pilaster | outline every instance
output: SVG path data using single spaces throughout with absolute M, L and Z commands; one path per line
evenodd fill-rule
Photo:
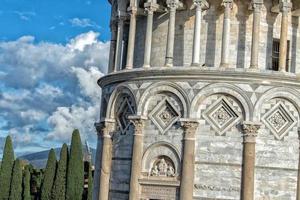
M 183 148 L 182 167 L 181 177 L 180 192 L 180 200 L 192 200 L 193 198 L 194 173 L 195 161 L 195 135 L 199 124 L 197 120 L 189 119 L 182 119 L 181 121 L 182 127 L 184 130 Z
M 243 166 L 242 187 L 242 199 L 245 200 L 254 200 L 254 185 L 255 163 L 255 157 L 256 155 L 255 150 L 256 138 L 261 125 L 260 123 L 248 122 L 243 122 L 242 126 L 243 130 L 244 143 L 243 160 Z

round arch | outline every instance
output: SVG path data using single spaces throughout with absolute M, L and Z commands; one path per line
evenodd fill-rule
M 137 110 L 137 115 L 146 116 L 147 116 L 148 112 L 147 114 L 149 104 L 150 100 L 149 102 L 150 97 L 163 92 L 169 92 L 176 96 L 180 101 L 179 103 L 182 105 L 183 109 L 183 117 L 188 117 L 189 114 L 190 102 L 188 97 L 184 90 L 181 87 L 174 83 L 168 82 L 160 82 L 152 84 L 148 87 L 141 97 L 140 100 Z
M 245 94 L 243 90 L 233 85 L 225 83 L 218 83 L 214 84 L 211 84 L 203 88 L 194 98 L 191 104 L 191 110 L 195 110 L 196 112 L 191 113 L 191 118 L 199 118 L 200 114 L 199 111 L 200 113 L 199 105 L 207 98 L 212 95 L 217 94 L 223 94 L 228 95 L 235 99 L 241 104 L 242 108 L 244 111 L 245 116 L 244 116 L 246 121 L 251 121 L 253 113 L 253 105 L 251 101 L 247 95 Z

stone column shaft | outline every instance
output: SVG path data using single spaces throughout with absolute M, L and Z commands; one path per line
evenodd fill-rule
M 253 16 L 252 38 L 251 55 L 250 68 L 253 69 L 257 69 L 259 68 L 258 63 L 259 48 L 260 38 L 260 27 L 261 13 L 261 9 L 263 2 L 263 0 L 252 0 Z
M 124 26 L 124 19 L 123 17 L 119 17 L 117 31 L 117 35 L 116 48 L 115 61 L 115 65 L 114 70 L 117 71 L 121 69 L 122 57 L 123 40 Z
M 102 137 L 102 143 L 98 143 L 103 145 L 102 146 L 102 150 L 101 157 L 98 159 L 102 159 L 101 160 L 99 164 L 101 164 L 99 172 L 100 179 L 99 183 L 99 193 L 95 191 L 96 197 L 94 195 L 94 199 L 99 200 L 108 200 L 109 195 L 110 179 L 112 160 L 112 142 L 111 135 L 114 128 L 114 123 L 112 122 L 102 122 L 100 126 L 97 131 L 98 131 L 99 137 Z M 97 148 L 101 148 L 99 145 Z
M 134 117 L 130 117 L 130 119 L 134 125 L 135 129 L 132 154 L 131 175 L 130 183 L 130 187 L 129 200 L 135 200 L 139 199 L 140 189 L 140 185 L 138 179 L 139 179 L 142 167 L 143 146 L 143 129 L 144 131 L 145 120 L 140 117 L 132 116 Z
M 174 50 L 175 34 L 175 30 L 176 14 L 176 10 L 178 6 L 178 0 L 167 0 L 167 4 L 169 9 L 169 22 L 168 27 L 167 44 L 166 55 L 165 66 L 168 67 L 172 67 L 173 65 Z
M 203 0 L 194 0 L 194 3 L 196 7 L 195 19 L 194 28 L 194 35 L 193 46 L 193 50 L 192 65 L 196 65 L 194 66 L 200 65 L 200 59 L 201 41 L 201 32 L 202 14 L 202 4 Z
M 222 3 L 225 8 L 224 12 L 223 27 L 222 43 L 221 58 L 221 67 L 229 67 L 229 58 L 230 40 L 231 22 L 230 18 L 232 6 L 233 4 L 233 0 L 223 0 L 223 3 Z
M 282 14 L 281 25 L 280 45 L 279 56 L 279 71 L 285 72 L 286 70 L 287 54 L 287 50 L 288 32 L 288 28 L 289 28 L 288 24 L 288 20 L 289 12 L 291 11 L 291 7 L 292 7 L 291 3 L 287 2 L 283 1 L 285 2 L 280 2 L 280 9 Z
M 148 2 L 144 4 L 145 10 L 147 14 L 147 22 L 146 33 L 145 42 L 144 59 L 144 66 L 142 67 L 148 68 L 150 67 L 151 59 L 152 38 L 153 24 L 153 18 L 155 10 L 158 8 L 158 5 L 152 2 L 153 1 L 148 1 Z
M 299 155 L 298 168 L 298 172 L 297 185 L 297 189 L 296 200 L 300 200 L 300 128 L 298 128 L 299 143 Z
M 180 191 L 180 200 L 192 200 L 193 198 L 194 178 L 195 156 L 195 137 L 196 131 L 198 127 L 198 122 L 193 120 L 182 120 L 182 126 L 184 129 L 183 149 L 182 166 L 181 178 Z
M 110 73 L 116 71 L 115 68 L 115 62 L 116 46 L 117 35 L 116 30 L 117 30 L 115 22 L 111 22 L 110 29 L 111 27 L 111 38 L 110 49 L 109 58 L 108 73 Z
M 258 131 L 260 127 L 260 124 L 251 122 L 243 122 L 244 140 L 243 161 L 243 169 L 242 184 L 243 182 L 242 189 L 242 199 L 245 200 L 254 200 L 254 185 L 255 179 L 254 181 L 255 169 L 255 154 L 256 156 L 255 150 L 256 136 L 257 138 Z
M 128 42 L 127 57 L 126 65 L 126 69 L 132 69 L 133 67 L 134 50 L 135 46 L 136 28 L 136 20 L 137 8 L 135 7 L 131 7 L 130 10 L 131 11 L 130 18 L 129 36 Z

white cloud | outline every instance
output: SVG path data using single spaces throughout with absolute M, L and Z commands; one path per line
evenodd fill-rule
M 98 23 L 93 22 L 91 19 L 85 18 L 73 18 L 68 21 L 70 22 L 72 26 L 77 27 L 85 28 L 88 27 L 98 28 L 100 27 L 96 24 Z
M 35 12 L 29 12 L 17 11 L 13 11 L 14 14 L 18 15 L 21 20 L 28 21 L 33 17 L 37 15 L 36 14 Z
M 98 40 L 99 33 L 91 31 L 80 35 L 72 39 L 66 45 L 46 42 L 35 42 L 34 36 L 24 36 L 14 41 L 0 42 L 0 64 L 1 68 L 0 79 L 0 119 L 5 119 L 0 130 L 0 136 L 6 136 L 2 133 L 11 133 L 16 139 L 17 146 L 23 147 L 25 144 L 28 148 L 36 146 L 41 142 L 48 145 L 52 145 L 51 141 L 69 141 L 73 129 L 78 128 L 82 133 L 82 137 L 93 141 L 95 136 L 93 124 L 97 119 L 99 114 L 100 96 L 100 89 L 97 85 L 97 79 L 106 73 L 109 50 L 109 42 L 102 42 Z M 26 138 L 22 139 L 22 134 L 26 134 Z

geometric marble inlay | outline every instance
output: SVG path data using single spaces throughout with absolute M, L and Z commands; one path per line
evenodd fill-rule
M 219 135 L 222 135 L 228 130 L 238 123 L 242 118 L 242 117 L 239 112 L 235 110 L 233 106 L 227 99 L 222 97 L 213 104 L 206 110 L 202 113 L 204 118 L 212 127 Z
M 157 127 L 160 131 L 161 134 L 163 134 L 167 131 L 178 121 L 180 117 L 180 113 L 173 104 L 173 103 L 166 98 L 165 98 L 153 109 L 149 115 L 149 116 L 152 121 Z
M 280 140 L 286 136 L 291 129 L 295 126 L 297 122 L 293 115 L 290 112 L 286 107 L 285 105 L 280 102 L 265 114 L 262 119 L 263 123 L 268 127 L 275 137 L 276 139 Z
M 130 125 L 130 120 L 129 122 L 128 116 L 132 115 L 136 112 L 134 112 L 134 108 L 132 107 L 128 98 L 129 97 L 124 98 L 117 112 L 117 122 L 119 129 L 120 127 L 121 135 L 125 135 Z

